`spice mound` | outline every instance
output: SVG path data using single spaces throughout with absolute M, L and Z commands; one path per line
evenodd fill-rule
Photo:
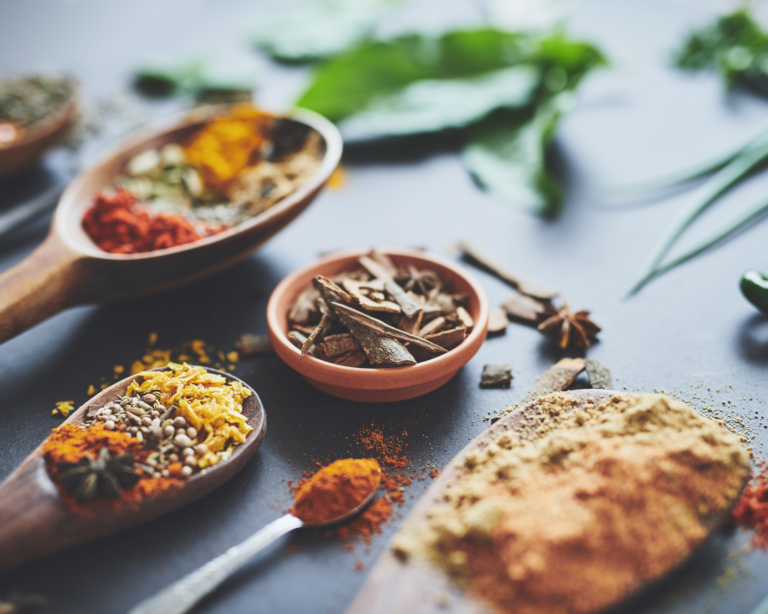
M 166 371 L 144 371 L 128 387 L 125 394 L 106 404 L 89 406 L 83 425 L 66 424 L 54 430 L 44 444 L 43 453 L 49 474 L 65 495 L 78 504 L 87 504 L 98 498 L 126 501 L 134 505 L 178 485 L 179 481 L 229 458 L 237 445 L 243 443 L 251 429 L 242 413 L 242 403 L 252 393 L 238 381 L 231 381 L 202 367 L 171 363 Z
M 400 268 L 385 254 L 374 250 L 358 259 L 358 266 L 330 279 L 318 274 L 311 286 L 303 290 L 294 300 L 287 315 L 289 327 L 288 338 L 301 352 L 327 362 L 350 367 L 394 367 L 409 366 L 432 359 L 460 345 L 474 326 L 474 320 L 467 309 L 468 297 L 464 294 L 451 292 L 448 284 L 433 270 L 418 270 L 412 264 Z
M 74 85 L 70 80 L 57 76 L 41 74 L 15 77 L 0 82 L 0 148 L 10 145 L 24 137 L 26 133 L 33 130 L 48 117 L 62 109 L 64 105 L 71 101 L 74 94 Z
M 323 468 L 301 485 L 296 493 L 291 513 L 306 523 L 321 524 L 337 519 L 351 512 L 365 501 L 379 486 L 381 474 L 378 462 L 373 459 L 344 459 L 335 462 Z
M 554 393 L 537 401 L 538 416 L 525 419 L 520 431 L 503 431 L 483 448 L 468 452 L 457 478 L 446 488 L 442 501 L 429 510 L 427 523 L 408 525 L 394 541 L 394 554 L 401 559 L 425 559 L 442 568 L 467 590 L 499 612 L 522 614 L 586 613 L 602 610 L 673 568 L 708 536 L 709 523 L 727 513 L 740 493 L 749 472 L 749 457 L 735 436 L 682 403 L 657 395 L 618 394 L 601 402 L 579 403 L 573 395 Z
M 229 114 L 212 119 L 195 132 L 183 143 L 170 143 L 157 150 L 146 150 L 133 157 L 113 184 L 96 196 L 82 223 L 84 230 L 100 249 L 115 254 L 141 253 L 183 245 L 227 230 L 265 211 L 293 192 L 316 172 L 322 159 L 324 144 L 319 133 L 304 126 L 268 114 L 244 102 L 232 108 Z

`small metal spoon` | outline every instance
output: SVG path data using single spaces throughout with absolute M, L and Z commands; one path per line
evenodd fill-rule
M 381 476 L 378 476 L 375 484 L 363 502 L 348 513 L 323 523 L 306 523 L 289 513 L 272 522 L 239 544 L 230 548 L 224 553 L 165 589 L 134 607 L 128 614 L 184 614 L 203 598 L 240 569 L 256 554 L 292 530 L 304 527 L 311 528 L 322 528 L 348 519 L 360 512 L 373 498 L 379 486 Z

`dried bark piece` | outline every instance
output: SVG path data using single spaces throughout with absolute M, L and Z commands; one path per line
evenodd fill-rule
M 418 295 L 407 292 L 402 288 L 393 280 L 386 280 L 385 285 L 386 290 L 398 304 L 406 317 L 411 318 L 421 309 L 421 303 L 413 298 Z
M 377 334 L 404 342 L 408 342 L 429 351 L 440 354 L 445 353 L 446 350 L 439 346 L 418 336 L 412 335 L 388 325 L 379 320 L 340 303 L 333 303 L 332 306 L 338 315 L 344 315 Z
M 369 282 L 359 282 L 349 279 L 345 279 L 343 283 L 345 289 L 354 297 L 361 308 L 367 311 L 377 312 L 400 313 L 401 311 L 400 305 L 394 302 L 383 300 L 377 301 L 368 296 L 367 297 L 362 288 L 369 287 Z
M 288 321 L 292 323 L 303 325 L 308 323 L 310 319 L 316 312 L 315 301 L 320 295 L 317 289 L 311 286 L 302 291 L 294 301 L 290 308 L 288 315 Z
M 329 357 L 335 357 L 352 352 L 361 350 L 361 346 L 354 337 L 354 336 L 348 333 L 341 333 L 343 334 L 330 335 L 324 338 L 321 344 L 318 344 L 318 348 L 322 347 L 322 351 Z
M 255 335 L 246 333 L 242 335 L 239 341 L 235 345 L 242 357 L 248 356 L 256 354 L 267 353 L 273 352 L 273 348 L 268 336 Z
M 541 321 L 546 312 L 546 305 L 537 300 L 521 294 L 519 294 L 509 298 L 502 303 L 502 307 L 510 318 L 527 324 L 536 325 Z
M 342 360 L 335 363 L 342 366 L 353 367 L 360 367 L 364 365 L 367 361 L 367 357 L 364 351 L 362 349 L 351 353 Z
M 508 321 L 507 312 L 503 309 L 499 309 L 490 312 L 489 316 L 488 331 L 488 335 L 498 335 L 506 332 Z
M 592 359 L 585 359 L 586 371 L 592 388 L 598 389 L 613 390 L 611 371 L 609 369 L 597 361 Z
M 369 252 L 368 257 L 372 260 L 380 265 L 386 270 L 392 278 L 398 273 L 398 268 L 388 255 L 376 249 L 374 249 Z
M 499 364 L 488 364 L 484 365 L 480 385 L 483 388 L 502 387 L 507 388 L 510 386 L 512 378 L 512 366 L 506 362 Z
M 329 322 L 330 320 L 330 316 L 324 313 L 321 317 L 321 319 L 317 326 L 309 337 L 305 341 L 301 348 L 301 354 L 302 356 L 306 354 L 309 348 L 313 345 L 314 341 Z
M 417 335 L 422 323 L 423 316 L 423 312 L 419 309 L 416 314 L 409 318 L 404 313 L 401 317 L 398 325 L 400 329 L 407 333 Z
M 393 273 L 385 266 L 375 260 L 370 255 L 359 257 L 358 261 L 368 272 L 376 278 L 383 279 L 393 279 L 395 273 Z
M 456 310 L 457 315 L 459 320 L 463 326 L 467 329 L 472 329 L 474 326 L 474 321 L 472 317 L 469 313 L 463 306 L 459 306 Z
M 466 327 L 460 326 L 449 330 L 443 331 L 436 334 L 427 336 L 426 339 L 448 350 L 450 350 L 456 347 L 464 341 L 466 337 Z
M 369 362 L 374 366 L 393 367 L 414 365 L 416 361 L 406 348 L 396 340 L 379 335 L 358 323 L 350 317 L 341 312 L 336 315 L 341 322 L 359 342 Z
M 514 287 L 523 294 L 542 300 L 551 300 L 559 294 L 558 290 L 535 279 L 517 273 L 503 264 L 495 260 L 478 248 L 465 240 L 460 242 L 458 246 L 466 259 L 487 270 Z
M 313 280 L 313 284 L 318 291 L 320 292 L 327 303 L 336 302 L 342 302 L 347 304 L 351 304 L 355 302 L 351 295 L 333 281 L 321 275 L 317 275 Z
M 307 340 L 307 336 L 296 330 L 291 330 L 287 336 L 290 342 L 297 348 L 301 349 Z
M 304 326 L 296 324 L 291 325 L 291 330 L 296 331 L 306 336 L 310 335 L 314 331 L 316 327 L 314 326 Z
M 441 316 L 434 319 L 420 329 L 418 333 L 418 337 L 425 337 L 434 334 L 439 331 L 441 327 L 445 324 L 445 318 Z

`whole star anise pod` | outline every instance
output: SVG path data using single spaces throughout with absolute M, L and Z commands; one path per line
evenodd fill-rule
M 537 327 L 539 331 L 546 335 L 557 336 L 560 347 L 564 349 L 571 345 L 583 348 L 590 346 L 590 337 L 594 337 L 602 329 L 588 318 L 590 311 L 586 310 L 571 312 L 565 302 L 563 307 L 559 309 L 549 305 L 544 309 L 543 320 Z
M 430 270 L 418 270 L 409 264 L 407 277 L 405 277 L 404 290 L 412 290 L 426 296 L 434 288 L 440 286 L 440 279 L 434 271 Z
M 86 453 L 85 457 L 77 463 L 58 463 L 59 483 L 76 497 L 79 502 L 84 503 L 91 501 L 98 495 L 113 499 L 118 498 L 123 488 L 131 487 L 140 479 L 140 475 L 134 472 L 134 454 L 124 454 L 113 457 L 105 446 L 101 450 L 97 459 Z

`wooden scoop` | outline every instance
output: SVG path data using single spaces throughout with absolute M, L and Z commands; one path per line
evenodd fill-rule
M 198 128 L 218 116 L 226 115 L 230 107 L 226 105 L 196 109 L 165 127 L 134 137 L 103 158 L 101 162 L 79 174 L 65 191 L 55 212 L 50 232 L 44 243 L 25 260 L 0 276 L 0 343 L 64 309 L 77 304 L 133 297 L 184 284 L 223 269 L 244 258 L 295 219 L 315 198 L 339 162 L 342 149 L 342 141 L 337 129 L 320 115 L 300 109 L 277 124 L 272 140 L 277 145 L 290 140 L 300 126 L 308 127 L 318 132 L 324 141 L 325 153 L 317 171 L 307 182 L 268 210 L 224 232 L 181 246 L 140 254 L 120 255 L 103 252 L 87 236 L 81 226 L 82 217 L 98 191 L 111 185 L 132 157 L 145 150 L 183 141 Z
M 389 550 L 379 560 L 347 610 L 345 614 L 388 614 L 392 612 L 403 614 L 494 614 L 494 610 L 487 604 L 470 594 L 460 590 L 442 570 L 418 561 L 402 563 Z M 406 520 L 405 526 L 426 525 L 428 511 L 441 497 L 448 484 L 456 478 L 469 452 L 483 449 L 503 432 L 522 429 L 520 422 L 526 417 L 532 417 L 537 411 L 537 401 L 534 400 L 504 417 L 475 438 L 453 459 L 419 501 Z M 597 403 L 619 392 L 614 391 L 588 389 L 567 392 L 575 396 L 583 405 L 589 397 Z M 710 534 L 722 526 L 730 514 L 730 508 L 718 516 L 702 519 Z M 666 571 L 662 576 L 683 564 L 693 552 L 689 552 Z M 653 583 L 646 583 L 638 586 L 626 596 L 635 596 Z M 743 488 L 749 478 L 745 472 Z
M 253 430 L 248 433 L 244 443 L 236 446 L 230 458 L 201 473 L 196 473 L 182 481 L 182 486 L 143 503 L 136 510 L 127 505 L 116 510 L 94 504 L 93 516 L 85 517 L 75 514 L 64 502 L 46 470 L 40 445 L 0 487 L 0 571 L 52 553 L 132 526 L 169 512 L 207 494 L 237 473 L 260 447 L 266 433 L 266 415 L 258 395 L 246 384 L 232 375 L 212 369 L 206 370 L 222 375 L 229 381 L 238 381 L 253 393 L 244 400 L 242 411 Z M 102 406 L 124 395 L 129 384 L 139 376 L 135 375 L 114 384 L 92 398 L 69 417 L 64 423 L 83 424 L 89 406 Z

